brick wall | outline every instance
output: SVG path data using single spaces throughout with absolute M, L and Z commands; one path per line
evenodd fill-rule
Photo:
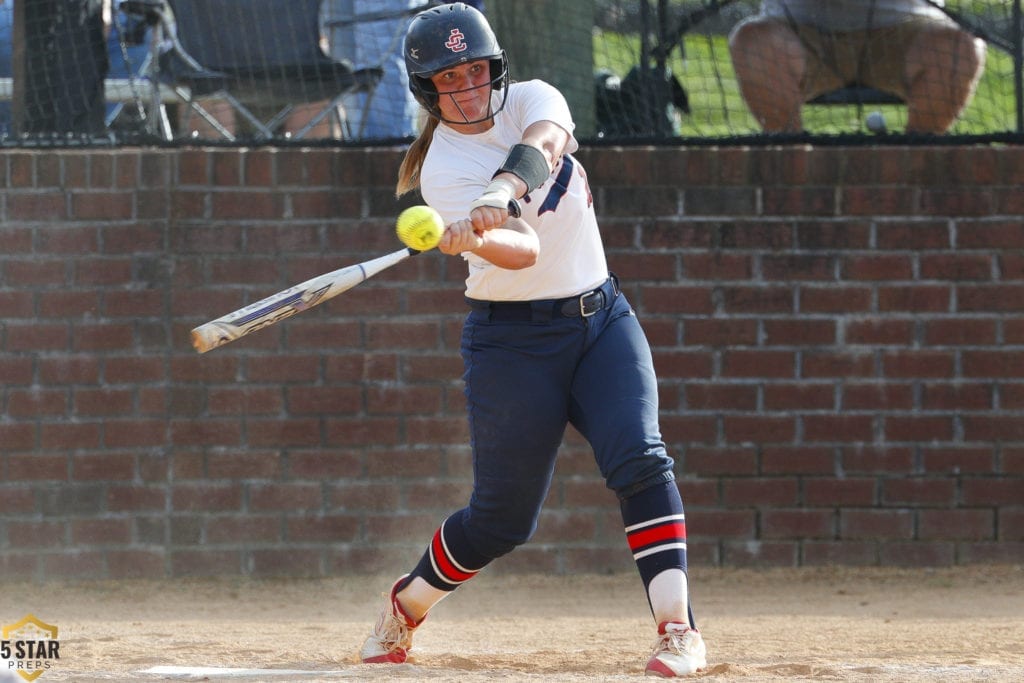
M 187 343 L 191 327 L 315 274 L 395 249 L 392 183 L 401 152 L 390 150 L 219 150 L 7 151 L 0 167 L 0 576 L 33 579 L 204 575 L 326 575 L 407 570 L 443 517 L 464 503 L 470 482 L 458 354 L 463 270 L 460 261 L 433 253 L 418 256 L 317 309 L 200 357 Z M 936 565 L 1024 560 L 1024 149 L 1013 147 L 588 149 L 579 154 L 589 171 L 612 267 L 622 277 L 650 337 L 660 378 L 664 436 L 676 458 L 688 518 L 693 565 Z M 630 568 L 614 496 L 604 488 L 583 440 L 569 433 L 537 537 L 492 570 L 568 572 Z

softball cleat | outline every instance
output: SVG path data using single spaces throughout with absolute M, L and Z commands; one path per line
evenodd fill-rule
M 688 675 L 706 667 L 706 647 L 700 632 L 684 623 L 664 622 L 659 625 L 658 636 L 653 653 L 646 666 L 645 675 L 665 677 L 679 677 Z
M 404 663 L 412 646 L 412 634 L 422 621 L 417 622 L 405 613 L 397 599 L 397 589 L 408 575 L 404 575 L 397 580 L 391 589 L 387 604 L 383 609 L 371 635 L 367 638 L 361 650 L 361 659 L 363 663 Z

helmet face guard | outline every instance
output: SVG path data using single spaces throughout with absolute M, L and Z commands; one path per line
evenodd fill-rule
M 416 15 L 411 22 L 405 38 L 405 61 L 410 90 L 421 105 L 433 116 L 447 123 L 462 124 L 479 123 L 493 118 L 505 105 L 509 80 L 508 61 L 487 21 L 479 11 L 463 3 L 454 3 L 428 9 Z M 439 104 L 439 94 L 430 77 L 455 66 L 481 60 L 489 60 L 490 82 L 481 87 L 490 87 L 491 91 L 501 91 L 501 100 L 496 107 L 492 105 L 487 114 L 477 120 L 449 120 L 442 115 Z

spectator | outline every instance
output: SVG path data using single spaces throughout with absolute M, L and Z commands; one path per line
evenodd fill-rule
M 854 83 L 898 95 L 908 106 L 907 132 L 941 134 L 949 130 L 972 96 L 985 64 L 985 43 L 958 26 L 933 3 L 923 0 L 762 0 L 760 15 L 741 22 L 730 35 L 730 50 L 743 98 L 763 128 L 769 132 L 798 132 L 802 130 L 801 105 L 825 93 Z
M 357 68 L 381 66 L 385 72 L 371 97 L 364 93 L 353 94 L 345 98 L 344 103 L 348 124 L 353 137 L 369 139 L 405 138 L 415 136 L 418 126 L 418 106 L 410 91 L 404 63 L 403 48 L 405 30 L 417 8 L 425 8 L 428 0 L 332 0 L 328 5 L 327 24 L 331 53 L 334 58 L 348 60 Z M 372 21 L 360 17 L 380 17 Z

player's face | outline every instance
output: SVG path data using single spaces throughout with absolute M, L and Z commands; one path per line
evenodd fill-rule
M 490 112 L 491 77 L 489 61 L 485 59 L 458 65 L 433 75 L 431 79 L 439 95 L 438 104 L 445 120 L 453 122 L 477 122 L 487 117 Z

